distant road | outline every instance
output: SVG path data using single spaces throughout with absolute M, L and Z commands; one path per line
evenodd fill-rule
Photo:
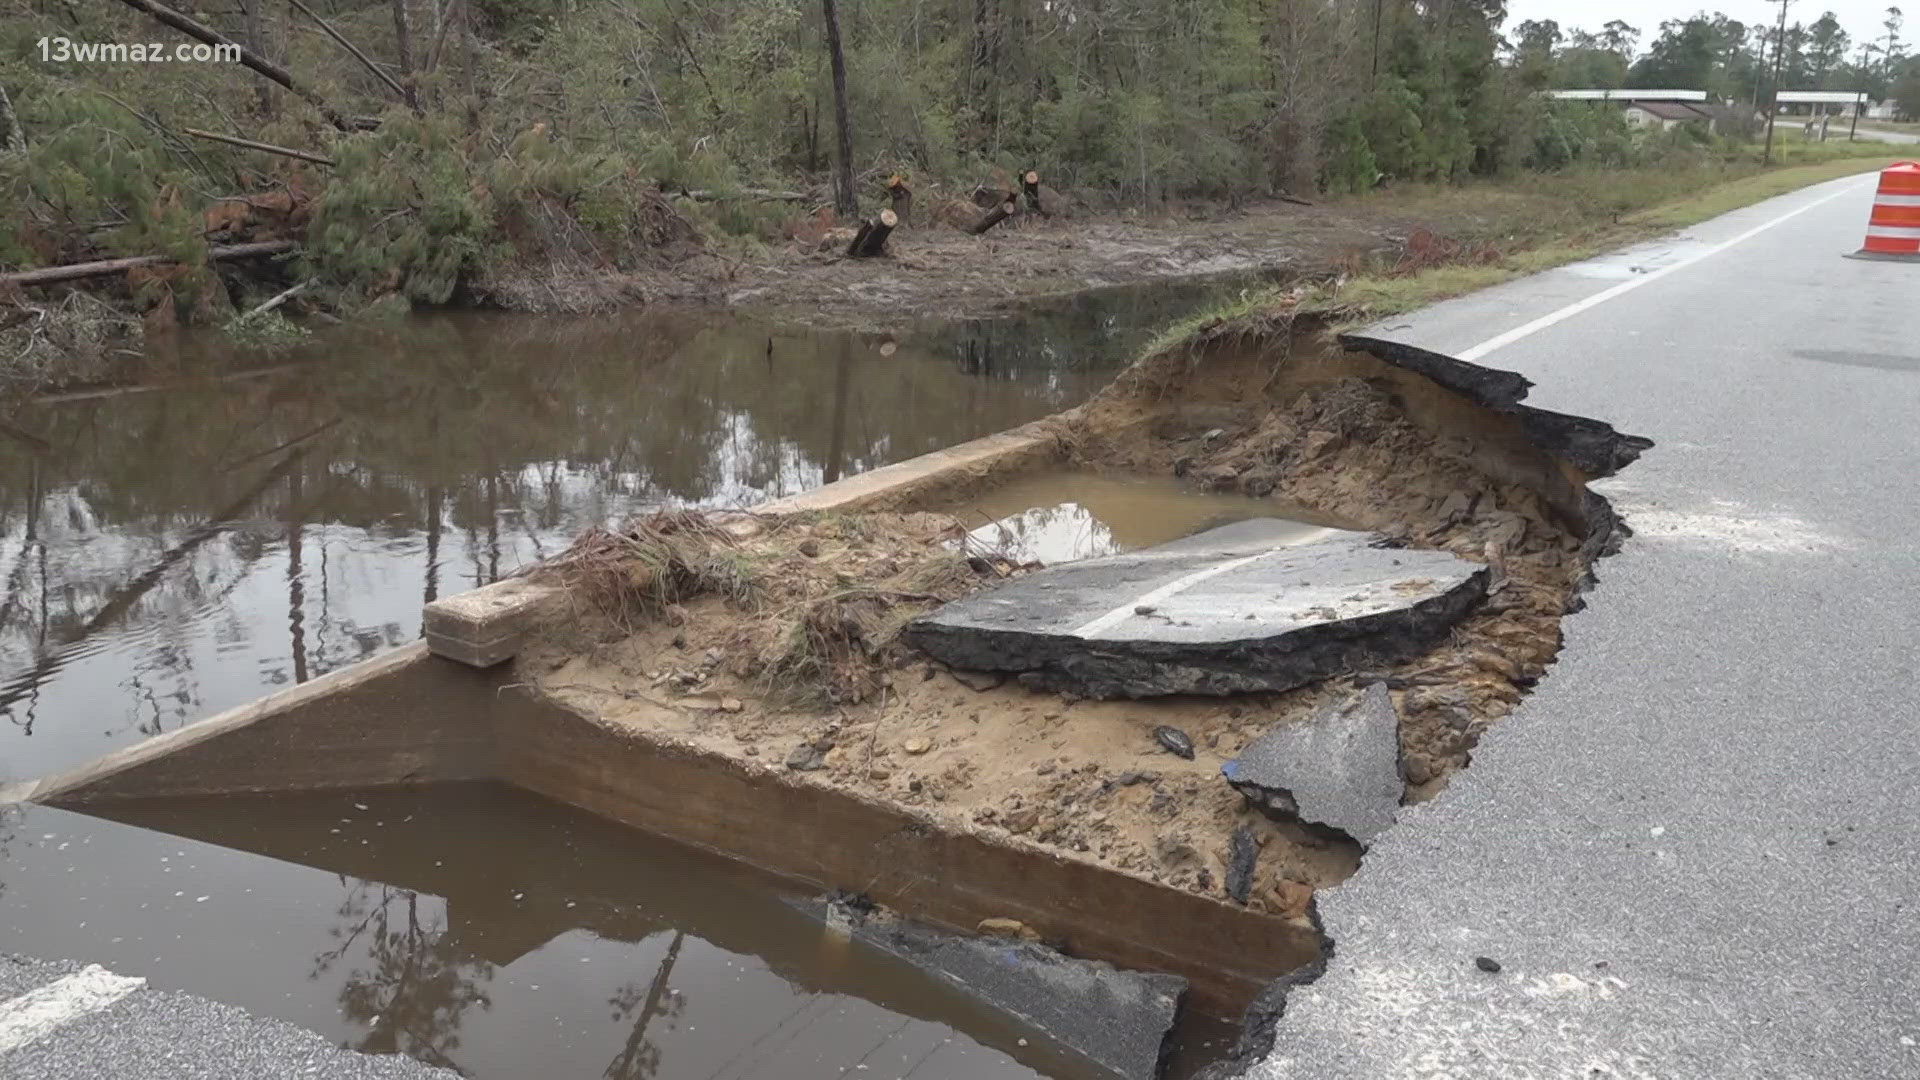
M 1885 142 L 1909 144 L 1920 143 L 1920 134 L 1910 133 L 1878 128 L 1869 128 L 1863 126 L 1858 133 L 1859 138 Z
M 1618 478 L 1597 484 L 1639 534 L 1601 565 L 1588 608 L 1565 620 L 1566 648 L 1531 697 L 1489 732 L 1451 788 L 1382 836 L 1349 883 L 1321 895 L 1320 913 L 1336 947 L 1327 976 L 1295 993 L 1258 1080 L 1517 1077 L 1884 1078 L 1920 1076 L 1920 753 L 1920 664 L 1914 648 L 1920 598 L 1920 265 L 1842 259 L 1861 244 L 1875 185 L 1870 174 L 1812 188 L 1705 223 L 1678 237 L 1536 276 L 1394 320 L 1388 336 L 1524 373 L 1538 384 L 1528 403 L 1604 419 L 1657 444 Z

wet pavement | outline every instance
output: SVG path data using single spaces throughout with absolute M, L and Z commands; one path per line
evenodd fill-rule
M 249 1080 L 256 1077 L 326 1077 L 335 1080 L 451 1080 L 459 1074 L 400 1057 L 359 1055 L 333 1045 L 318 1035 L 286 1023 L 252 1017 L 239 1009 L 178 993 L 152 990 L 140 979 L 118 975 L 96 965 L 28 960 L 0 955 L 0 1074 L 50 1080 L 145 1080 L 154 1076 L 175 1080 Z
M 579 530 L 647 507 L 747 505 L 1034 419 L 1078 402 L 1169 317 L 1214 295 L 1210 288 L 1079 300 L 1018 320 L 860 335 L 786 330 L 705 313 L 552 320 L 471 314 L 329 333 L 309 348 L 269 360 L 189 347 L 152 357 L 136 386 L 61 393 L 10 418 L 53 446 L 43 454 L 0 443 L 0 783 L 46 774 L 416 639 L 422 602 L 485 583 L 564 546 Z M 836 1076 L 857 1065 L 926 1077 L 1063 1075 L 1040 1049 L 951 1002 L 888 1003 L 888 980 L 859 965 L 820 969 L 818 932 L 740 934 L 712 912 L 716 890 L 770 903 L 772 884 L 688 877 L 681 856 L 625 834 L 542 874 L 524 903 L 436 875 L 457 849 L 490 865 L 554 847 L 593 826 L 494 794 L 413 812 L 460 823 L 440 855 L 395 839 L 395 822 L 355 832 L 358 810 L 196 808 L 185 821 L 115 823 L 39 807 L 0 807 L 0 948 L 81 960 L 317 1030 L 333 1043 L 456 1065 L 471 1076 Z M 612 922 L 598 923 L 534 900 L 579 891 L 600 862 L 630 871 L 596 887 Z M 674 899 L 679 880 L 708 881 L 698 903 Z M 656 979 L 677 993 L 648 1003 Z

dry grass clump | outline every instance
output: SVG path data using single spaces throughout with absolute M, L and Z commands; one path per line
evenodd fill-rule
M 94 380 L 103 377 L 114 354 L 136 354 L 142 339 L 141 322 L 89 293 L 70 292 L 53 302 L 30 303 L 21 298 L 11 302 L 0 296 L 0 396 L 27 394 L 54 386 Z
M 692 510 L 665 510 L 635 518 L 614 529 L 595 528 L 586 532 L 543 572 L 559 575 L 574 596 L 584 598 L 620 629 L 631 632 L 637 621 L 659 615 L 667 606 L 680 604 L 699 596 L 721 596 L 746 609 L 759 605 L 759 577 L 747 564 L 739 539 L 710 514 Z
M 906 657 L 897 644 L 900 632 L 911 619 L 1012 570 L 1004 561 L 986 558 L 966 543 L 962 524 L 948 515 L 883 513 L 766 519 L 746 514 L 675 510 L 644 515 L 613 529 L 592 529 L 546 568 L 623 636 L 655 634 L 684 649 L 691 640 L 704 647 L 709 667 L 726 669 L 765 692 L 817 703 L 848 704 L 865 700 L 886 686 L 887 672 Z

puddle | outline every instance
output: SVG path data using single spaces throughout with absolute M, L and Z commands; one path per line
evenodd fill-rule
M 642 312 L 591 320 L 462 313 L 327 333 L 295 353 L 265 361 L 189 338 L 125 386 L 68 391 L 9 416 L 49 448 L 0 439 L 0 782 L 45 775 L 418 639 L 422 602 L 485 584 L 562 548 L 584 529 L 660 505 L 746 506 L 1016 425 L 1079 403 L 1166 321 L 1218 294 L 1189 286 L 1144 304 L 1139 290 L 1080 298 L 1022 317 L 877 335 L 793 330 L 715 313 Z M 201 808 L 168 825 L 207 844 L 42 808 L 0 810 L 0 948 L 83 959 L 312 1027 L 344 1043 L 455 1061 L 473 1076 L 836 1076 L 872 1047 L 865 1075 L 1023 1077 L 1052 1067 L 960 1013 L 886 1005 L 890 984 L 857 964 L 824 983 L 798 963 L 821 943 L 812 929 L 783 944 L 770 932 L 737 947 L 705 910 L 734 904 L 774 927 L 772 892 L 690 873 L 623 830 L 575 861 L 624 867 L 621 929 L 497 918 L 448 938 L 462 910 L 507 901 L 393 867 L 426 860 L 428 836 L 401 841 L 391 813 L 373 834 L 315 829 L 310 805 L 240 814 Z M 442 808 L 446 848 L 535 858 L 533 835 L 574 837 L 592 822 L 516 826 L 495 808 Z M 680 934 L 673 984 L 687 991 L 680 1014 L 642 1021 L 650 981 Z M 644 922 L 683 878 L 681 920 Z M 369 862 L 338 862 L 345 835 Z
M 790 904 L 780 885 L 734 862 L 663 841 L 507 788 L 475 784 L 419 792 L 180 801 L 112 812 L 123 825 L 35 807 L 14 823 L 10 854 L 38 872 L 8 875 L 7 908 L 59 904 L 68 917 L 33 940 L 37 953 L 84 956 L 119 971 L 150 974 L 155 984 L 223 998 L 312 1027 L 339 1044 L 371 1052 L 399 1052 L 479 1078 L 831 1078 L 855 1075 L 992 1080 L 1045 1076 L 1081 1080 L 1087 1072 L 1000 1018 L 887 958 L 834 937 Z M 1222 1033 L 1197 1027 L 1188 1036 L 1196 1044 Z M 1188 1070 L 1205 1060 L 1189 1051 Z
M 1005 552 L 1016 561 L 1054 564 L 1142 549 L 1190 536 L 1212 528 L 1256 518 L 1277 518 L 1299 523 L 1296 529 L 1280 533 L 1282 543 L 1308 541 L 1334 523 L 1307 508 L 1277 500 L 1195 491 L 1176 478 L 1145 475 L 1117 475 L 1061 470 L 1021 476 L 945 509 L 968 522 L 984 521 L 969 534 L 973 542 Z

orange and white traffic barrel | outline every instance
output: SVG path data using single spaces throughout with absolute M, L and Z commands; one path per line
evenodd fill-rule
M 1903 261 L 1920 261 L 1920 162 L 1903 162 L 1885 169 L 1882 173 L 1863 248 L 1853 256 L 1859 258 Z

